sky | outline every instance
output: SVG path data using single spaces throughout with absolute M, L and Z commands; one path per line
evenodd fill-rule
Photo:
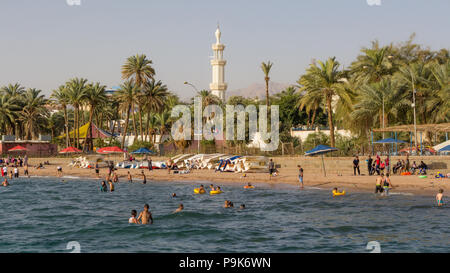
M 294 84 L 313 59 L 323 60 L 334 55 L 342 65 L 348 66 L 358 54 L 362 47 L 369 46 L 371 41 L 377 39 L 383 44 L 406 41 L 412 33 L 416 33 L 416 42 L 433 49 L 450 48 L 450 16 L 450 1 L 446 0 L 228 0 L 39 0 L 0 0 L 0 86 L 18 82 L 24 86 L 41 89 L 47 95 L 71 78 L 80 77 L 112 87 L 121 84 L 121 67 L 129 56 L 145 53 L 153 62 L 157 79 L 166 84 L 170 90 L 184 99 L 192 97 L 196 92 L 193 88 L 182 83 L 189 81 L 199 89 L 208 89 L 211 81 L 211 67 L 209 61 L 212 54 L 211 46 L 215 41 L 214 33 L 219 22 L 222 33 L 221 41 L 226 45 L 224 57 L 227 61 L 225 77 L 229 90 L 244 88 L 254 83 L 264 83 L 264 77 L 260 67 L 261 62 L 271 60 L 274 64 L 271 73 L 271 80 L 280 83 Z M 80 5 L 69 5 L 68 2 L 80 1 Z

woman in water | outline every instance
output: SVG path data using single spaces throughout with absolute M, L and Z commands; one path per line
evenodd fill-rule
M 129 223 L 132 224 L 139 224 L 139 223 L 136 217 L 137 216 L 137 212 L 136 210 L 132 210 L 131 213 L 131 217 L 129 219 Z
M 436 196 L 437 205 L 439 206 L 443 206 L 443 194 L 444 190 L 442 189 L 440 189 L 438 194 Z
M 101 186 L 101 192 L 107 192 L 108 190 L 107 186 L 105 181 L 102 181 Z

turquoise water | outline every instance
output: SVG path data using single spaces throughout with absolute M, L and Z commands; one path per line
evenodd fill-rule
M 0 210 L 0 252 L 71 252 L 65 248 L 69 241 L 78 241 L 83 252 L 370 252 L 366 248 L 368 241 L 379 241 L 382 252 L 450 252 L 450 206 L 439 208 L 435 206 L 433 197 L 404 195 L 398 194 L 383 198 L 367 193 L 354 193 L 344 197 L 332 198 L 329 190 L 309 189 L 300 192 L 296 187 L 288 185 L 271 186 L 262 185 L 253 190 L 244 190 L 241 184 L 222 184 L 225 193 L 217 196 L 203 195 L 193 195 L 194 183 L 180 182 L 149 182 L 146 186 L 139 183 L 118 183 L 114 193 L 103 193 L 99 191 L 99 180 L 63 178 L 66 182 L 56 178 L 19 178 L 11 181 L 11 186 L 7 188 L 0 187 L 0 195 L 2 206 Z M 145 203 L 149 203 L 154 219 L 154 225 L 137 225 L 127 224 L 131 209 L 141 211 Z M 235 209 L 222 208 L 225 199 L 233 201 Z M 185 210 L 177 215 L 171 213 L 183 202 Z M 247 210 L 238 210 L 240 203 L 245 203 Z M 173 192 L 177 194 L 177 198 L 170 197 Z M 208 186 L 209 182 L 198 182 Z

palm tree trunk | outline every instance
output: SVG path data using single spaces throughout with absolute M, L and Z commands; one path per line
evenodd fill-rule
M 68 126 L 68 120 L 67 109 L 66 105 L 63 106 L 64 110 L 64 114 L 65 126 L 66 142 L 66 148 L 69 147 L 70 143 L 70 140 L 68 128 L 69 124 Z
M 137 106 L 139 107 L 139 119 L 140 123 L 139 126 L 141 138 L 142 141 L 144 141 L 143 132 L 143 127 L 142 114 L 142 110 L 141 112 L 142 107 L 141 105 Z
M 327 96 L 327 105 L 328 117 L 328 121 L 330 129 L 330 141 L 331 147 L 335 147 L 335 142 L 334 127 L 332 115 L 332 107 L 331 103 L 332 99 L 331 96 Z
M 94 110 L 94 106 L 91 106 L 91 109 L 89 117 L 89 121 L 88 132 L 86 134 L 85 139 L 83 145 L 83 151 L 85 151 L 87 143 L 88 136 L 88 134 L 91 140 L 92 138 L 92 122 Z
M 270 81 L 269 77 L 267 77 L 265 78 L 266 84 L 266 104 L 268 108 L 270 104 L 269 99 L 269 79 Z
M 136 118 L 134 104 L 132 104 L 132 108 L 133 120 L 133 124 L 134 136 L 134 140 L 136 140 L 138 135 L 137 133 L 136 122 Z
M 124 131 L 123 133 L 123 137 L 122 141 L 121 148 L 124 149 L 125 139 L 127 134 L 129 119 L 131 108 L 131 106 L 129 106 L 127 112 L 126 118 Z
M 315 107 L 313 110 L 313 115 L 311 121 L 311 127 L 314 125 L 316 116 L 317 110 Z

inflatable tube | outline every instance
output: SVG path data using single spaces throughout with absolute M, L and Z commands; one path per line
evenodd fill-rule
M 256 187 L 252 186 L 247 186 L 249 185 L 245 186 L 244 185 L 244 189 L 253 189 Z
M 211 196 L 212 195 L 215 195 L 223 193 L 222 191 L 217 191 L 215 190 L 213 191 L 214 190 L 210 191 Z
M 424 179 L 422 178 L 427 178 L 427 176 L 426 175 L 422 175 L 418 177 L 420 178 Z
M 197 194 L 204 194 L 207 192 L 204 190 L 200 191 L 200 188 L 196 188 L 195 190 L 194 188 L 194 193 Z
M 345 190 L 341 192 L 339 192 L 333 191 L 332 193 L 334 198 L 335 195 L 336 196 L 342 196 L 346 194 Z

